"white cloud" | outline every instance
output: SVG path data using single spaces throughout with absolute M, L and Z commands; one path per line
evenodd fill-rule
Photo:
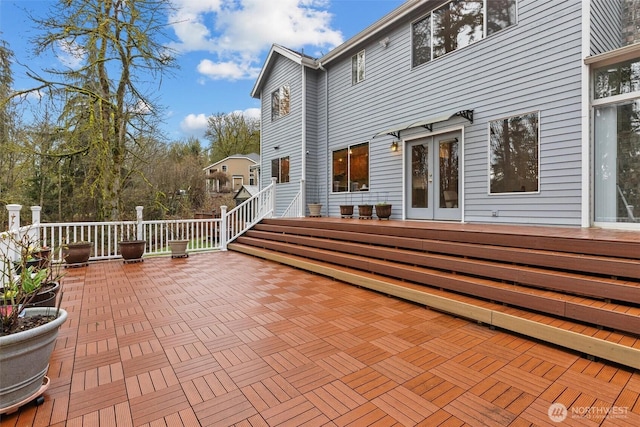
M 203 114 L 195 114 L 191 113 L 185 117 L 180 124 L 180 127 L 183 133 L 190 136 L 203 137 L 207 128 L 208 118 L 210 116 Z M 259 120 L 260 118 L 260 108 L 250 108 L 243 110 L 236 110 L 227 114 L 241 114 L 247 118 Z
M 241 110 L 237 110 L 231 113 L 238 113 L 244 115 L 246 118 L 255 119 L 259 120 L 261 116 L 261 110 L 258 108 L 249 108 L 242 111 Z
M 180 52 L 207 51 L 211 57 L 201 60 L 198 69 L 203 75 L 213 79 L 251 79 L 257 76 L 260 65 L 260 54 L 265 52 L 274 43 L 281 44 L 290 48 L 300 50 L 307 46 L 316 51 L 327 51 L 343 42 L 342 32 L 330 28 L 332 16 L 327 10 L 328 4 L 325 0 L 173 0 L 178 10 L 170 19 L 179 42 L 171 46 Z
M 228 61 L 215 63 L 208 59 L 204 59 L 198 64 L 197 69 L 199 73 L 212 79 L 218 79 L 235 80 L 251 78 L 256 78 L 259 73 L 259 68 L 253 67 L 248 62 L 238 62 Z
M 204 114 L 189 114 L 184 118 L 180 124 L 181 130 L 186 134 L 191 135 L 204 136 L 207 126 L 207 116 Z

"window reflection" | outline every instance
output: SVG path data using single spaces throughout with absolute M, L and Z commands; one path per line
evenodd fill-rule
M 333 192 L 368 191 L 369 187 L 369 143 L 364 143 L 337 150 L 333 152 L 332 161 L 333 168 L 332 172 L 333 180 Z

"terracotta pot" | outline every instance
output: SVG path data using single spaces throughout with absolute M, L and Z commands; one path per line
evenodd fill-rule
M 144 240 L 133 240 L 129 241 L 123 241 L 119 242 L 119 247 L 121 255 L 125 261 L 141 260 L 145 249 L 146 241 Z
M 77 265 L 86 264 L 90 258 L 92 246 L 92 242 L 77 242 L 68 244 L 63 250 L 63 258 L 66 264 Z

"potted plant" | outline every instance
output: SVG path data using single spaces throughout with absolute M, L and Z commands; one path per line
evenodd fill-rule
M 392 205 L 387 203 L 388 202 L 380 202 L 382 203 L 377 203 L 375 206 L 376 216 L 380 219 L 388 219 L 390 218 Z
M 171 258 L 177 258 L 188 257 L 187 248 L 189 243 L 189 239 L 183 238 L 186 236 L 187 232 L 183 224 L 177 223 L 172 224 L 170 229 L 171 239 L 167 241 L 171 251 Z
M 67 312 L 59 307 L 28 308 L 46 282 L 52 279 L 50 269 L 28 266 L 28 257 L 22 256 L 19 262 L 21 269 L 18 275 L 8 252 L 0 254 L 2 265 L 2 286 L 0 312 L 0 378 L 0 414 L 11 412 L 42 394 L 48 385 L 46 374 L 51 353 L 53 351 L 59 328 L 67 318 Z M 15 239 L 12 243 L 21 249 L 25 248 L 22 240 Z
M 359 219 L 371 219 L 373 214 L 373 205 L 369 204 L 367 200 L 365 200 L 365 196 L 363 194 L 361 204 L 358 205 L 358 211 Z
M 320 217 L 321 215 L 322 204 L 321 203 L 313 202 L 315 203 L 310 203 L 308 204 L 309 214 L 310 217 Z
M 66 266 L 77 267 L 88 265 L 88 261 L 91 255 L 92 243 L 88 241 L 78 241 L 62 245 L 62 253 Z
M 141 262 L 143 261 L 142 257 L 144 253 L 146 242 L 145 240 L 123 240 L 118 243 L 119 247 L 120 253 L 125 263 L 137 262 Z
M 342 218 L 351 218 L 353 214 L 354 208 L 354 207 L 350 200 L 345 200 L 345 204 L 341 205 L 340 206 L 340 214 Z M 350 195 L 345 196 L 350 198 Z

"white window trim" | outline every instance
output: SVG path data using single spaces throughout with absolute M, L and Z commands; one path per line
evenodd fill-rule
M 364 49 L 355 54 L 352 58 L 352 86 L 362 82 L 366 79 L 366 60 L 365 51 Z M 359 70 L 361 65 L 362 69 L 362 77 L 360 80 L 360 75 Z M 353 60 L 355 57 L 355 61 L 356 69 L 354 70 L 353 67 L 354 62 Z M 355 79 L 354 76 L 354 71 L 355 71 Z

